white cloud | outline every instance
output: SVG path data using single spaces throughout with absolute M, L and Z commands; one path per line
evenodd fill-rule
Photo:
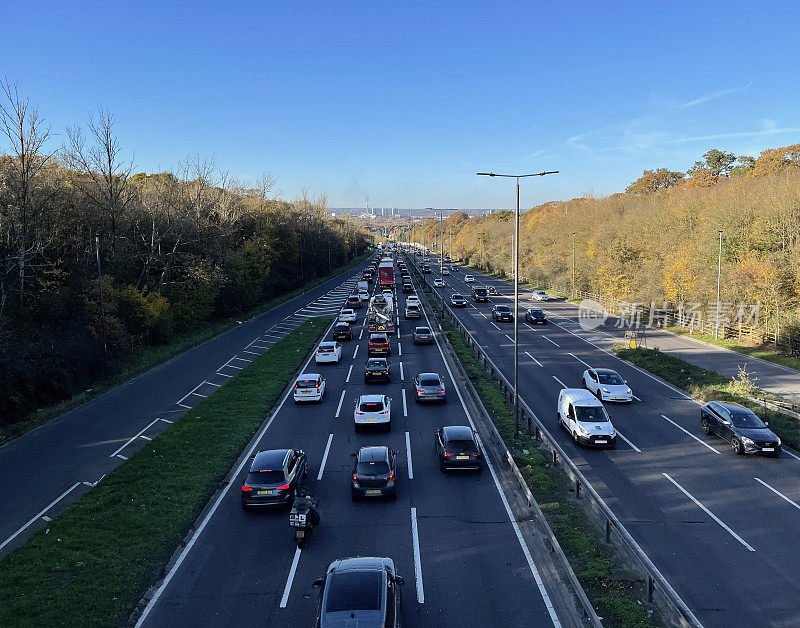
M 774 120 L 768 119 L 762 120 L 762 130 L 728 132 L 713 134 L 702 136 L 687 137 L 675 139 L 674 143 L 683 143 L 712 140 L 734 138 L 751 137 L 768 136 L 785 134 L 800 133 L 800 129 L 794 128 L 779 128 Z
M 715 91 L 687 102 L 676 105 L 679 108 L 685 108 L 694 106 L 714 100 L 724 96 L 746 90 L 753 83 L 755 79 L 751 79 L 744 87 L 740 87 Z

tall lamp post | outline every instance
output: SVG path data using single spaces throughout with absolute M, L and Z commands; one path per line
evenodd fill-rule
M 720 230 L 719 231 L 718 268 L 717 294 L 716 307 L 715 334 L 715 339 L 718 339 L 719 335 L 720 304 L 720 293 L 721 271 L 722 236 L 724 231 Z
M 434 214 L 438 213 L 440 218 L 440 235 L 439 239 L 440 257 L 439 263 L 440 269 L 440 277 L 442 281 L 441 291 L 442 313 L 444 313 L 444 282 L 443 277 L 444 251 L 443 222 L 443 216 L 444 212 L 453 211 L 457 211 L 454 209 L 442 209 L 426 208 L 426 209 L 434 212 Z
M 575 262 L 576 258 L 575 253 L 575 232 L 573 232 L 572 237 L 572 292 L 571 297 L 574 301 L 575 297 Z
M 489 173 L 482 172 L 475 173 L 480 176 L 511 178 L 515 179 L 516 185 L 516 203 L 514 229 L 514 245 L 513 256 L 514 278 L 514 392 L 513 398 L 515 433 L 515 439 L 519 431 L 518 398 L 518 374 L 519 352 L 518 338 L 519 320 L 518 312 L 519 298 L 519 179 L 536 176 L 543 176 L 560 172 L 558 171 L 544 171 L 539 173 L 518 175 Z

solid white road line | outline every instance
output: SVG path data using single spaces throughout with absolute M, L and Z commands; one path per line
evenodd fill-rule
M 26 529 L 44 515 L 47 511 L 81 484 L 81 482 L 77 482 L 51 502 L 44 508 L 40 511 L 26 523 L 13 534 L 0 544 L 0 551 Z
M 329 453 L 333 437 L 333 434 L 331 433 L 327 442 L 323 457 L 321 462 L 319 471 L 317 477 L 318 481 L 322 479 L 326 463 Z
M 685 495 L 724 529 L 728 532 L 738 541 L 751 552 L 755 552 L 756 550 L 744 540 L 700 502 L 670 476 L 666 472 L 661 474 L 665 477 Z
M 404 417 L 407 417 L 407 410 L 406 395 L 406 391 L 404 387 L 402 390 L 402 395 L 403 413 Z
M 157 422 L 163 419 L 159 418 L 157 418 L 151 422 L 117 449 L 111 454 L 110 453 L 109 457 L 113 457 L 115 456 L 131 443 L 139 437 L 148 429 Z
M 183 397 L 177 402 L 177 405 L 179 405 L 201 387 L 202 387 L 205 382 L 205 380 L 199 384 Z
M 125 456 L 121 454 L 116 454 L 116 458 L 117 457 L 123 460 L 127 460 L 129 459 Z
M 578 361 L 585 365 L 588 368 L 592 368 L 591 365 L 590 365 L 573 354 L 574 353 L 568 352 L 569 356 L 570 355 Z
M 345 392 L 343 389 L 340 399 L 335 415 L 335 418 L 338 418 L 340 413 L 343 401 L 345 397 Z
M 424 603 L 424 593 L 421 562 L 417 520 L 416 507 L 411 507 L 412 538 L 414 558 L 416 587 L 417 593 L 417 599 L 420 604 Z
M 231 359 L 234 359 L 250 363 L 253 360 L 249 359 L 243 358 L 237 356 L 233 356 L 235 357 Z
M 511 342 L 513 342 L 513 338 L 512 338 L 507 334 L 505 334 L 506 338 Z
M 568 388 L 560 379 L 555 376 L 551 376 L 565 389 Z
M 284 608 L 287 606 L 288 598 L 295 575 L 302 550 L 298 547 L 295 552 L 291 567 L 280 603 L 280 608 Z
M 543 367 L 543 365 L 533 356 L 529 353 L 530 352 L 525 351 L 525 354 L 535 362 L 541 367 Z
M 493 320 L 491 323 L 498 331 L 502 331 L 501 330 L 498 325 L 497 326 Z
M 210 385 L 214 387 L 221 387 L 221 385 L 212 382 L 206 381 L 205 382 L 205 383 Z
M 357 355 L 358 351 L 360 345 L 356 345 L 353 356 L 353 359 L 355 359 Z
M 615 428 L 618 436 L 627 443 L 630 447 L 636 451 L 636 452 L 641 453 L 641 450 L 635 445 L 627 438 L 617 429 Z
M 401 382 L 402 381 L 404 381 L 404 376 L 403 363 L 401 360 L 399 363 L 400 371 Z
M 796 460 L 800 460 L 800 456 L 797 455 L 788 450 L 786 447 L 783 447 L 782 452 L 796 459 Z
M 662 414 L 660 416 L 669 422 L 689 436 L 694 439 L 701 444 L 712 451 L 720 455 L 723 453 L 705 442 L 666 416 Z
M 800 510 L 800 506 L 795 502 L 782 493 L 759 478 L 757 477 L 753 477 L 756 481 L 763 485 L 797 509 Z
M 405 433 L 407 456 L 408 478 L 413 480 L 413 471 L 412 456 L 410 440 L 410 436 L 409 431 Z
M 560 347 L 560 345 L 555 342 L 545 335 L 543 334 L 541 334 L 543 338 L 555 345 L 556 347 Z
M 487 318 L 486 314 L 482 312 L 478 312 L 485 318 Z
M 218 372 L 215 374 L 229 378 L 233 378 L 233 376 L 229 375 L 219 372 Z
M 349 383 L 353 367 L 353 364 L 351 364 L 349 368 L 348 373 L 346 377 L 345 383 Z

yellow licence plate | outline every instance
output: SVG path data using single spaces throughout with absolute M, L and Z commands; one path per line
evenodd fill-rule
M 366 491 L 367 496 L 368 495 L 377 495 L 381 494 L 381 490 L 377 489 L 370 489 Z
M 376 423 L 377 421 L 377 419 L 366 419 L 366 422 L 369 423 Z
M 460 456 L 456 456 L 456 460 L 469 460 L 470 458 L 469 456 L 465 455 L 458 455 Z
M 272 490 L 260 490 L 256 492 L 259 495 L 271 495 L 275 492 Z

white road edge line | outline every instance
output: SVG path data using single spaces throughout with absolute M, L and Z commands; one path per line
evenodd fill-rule
M 353 364 L 351 364 L 349 368 L 348 373 L 346 377 L 345 383 L 349 383 L 353 367 Z
M 525 354 L 535 362 L 541 367 L 543 368 L 543 365 L 533 356 L 528 352 L 526 351 L 525 350 Z
M 331 433 L 327 442 L 323 457 L 321 462 L 319 471 L 317 477 L 318 481 L 322 479 L 326 463 L 329 453 L 332 441 L 334 435 Z
M 338 406 L 335 414 L 335 418 L 338 418 L 341 410 L 342 405 L 345 395 L 345 390 L 343 390 L 341 395 L 340 398 Z
M 782 493 L 759 478 L 758 477 L 754 477 L 755 480 L 767 488 L 786 501 L 794 507 L 800 511 L 800 506 L 795 502 Z
M 424 602 L 424 590 L 422 577 L 422 573 L 417 519 L 416 508 L 412 506 L 411 511 L 412 537 L 415 569 L 415 577 L 418 603 L 423 604 Z
M 666 416 L 662 414 L 660 416 L 669 422 L 689 436 L 701 444 L 717 454 L 722 455 L 720 451 L 708 444 Z
M 162 419 L 160 417 L 155 419 L 127 441 L 121 446 L 111 454 L 109 456 L 110 458 L 115 456 L 124 449 L 131 443 L 135 440 L 154 424 Z
M 552 377 L 565 389 L 568 388 L 560 379 L 553 375 Z
M 75 482 L 70 488 L 65 491 L 58 497 L 48 504 L 45 508 L 40 511 L 26 523 L 13 534 L 0 544 L 0 550 L 1 550 L 12 541 L 27 528 L 39 519 L 58 502 L 65 497 L 76 488 L 81 485 L 81 482 Z
M 627 438 L 617 429 L 616 430 L 617 435 L 625 441 L 630 447 L 636 451 L 636 452 L 641 453 L 641 450 L 635 445 Z
M 280 603 L 280 608 L 286 608 L 293 581 L 297 568 L 297 567 L 302 550 L 298 547 L 295 552 L 291 567 Z
M 670 476 L 666 473 L 662 471 L 662 475 L 665 477 L 685 495 L 724 529 L 728 532 L 738 541 L 751 552 L 757 551 L 735 532 L 723 522 L 706 507 L 700 502 Z
M 401 392 L 402 392 L 403 413 L 404 417 L 407 417 L 407 410 L 406 395 L 406 391 L 404 387 Z
M 410 440 L 410 436 L 409 432 L 405 432 L 406 446 L 407 455 L 408 477 L 409 479 L 413 479 L 413 468 L 411 447 Z

